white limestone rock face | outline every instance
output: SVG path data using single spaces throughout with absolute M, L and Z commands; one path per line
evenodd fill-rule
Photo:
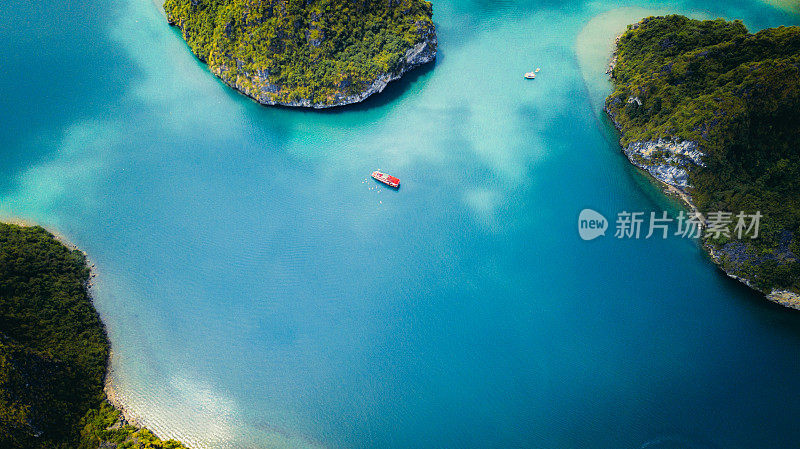
M 789 308 L 800 310 L 800 294 L 791 291 L 785 290 L 773 290 L 766 296 L 769 300 L 777 303 Z
M 684 191 L 690 186 L 689 172 L 694 168 L 704 166 L 702 159 L 704 155 L 696 142 L 676 140 L 659 139 L 657 140 L 632 142 L 623 150 L 630 161 L 635 165 L 647 171 L 658 180 Z

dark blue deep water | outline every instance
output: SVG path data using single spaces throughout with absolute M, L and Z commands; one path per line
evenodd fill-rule
M 177 32 L 167 26 L 158 4 L 145 0 L 4 0 L 0 6 L 0 108 L 0 214 L 46 225 L 87 251 L 98 268 L 94 296 L 112 338 L 115 390 L 129 411 L 162 436 L 179 438 L 197 448 L 464 448 L 753 449 L 800 447 L 800 314 L 780 308 L 720 273 L 691 240 L 615 240 L 610 235 L 587 243 L 578 238 L 575 219 L 583 207 L 612 216 L 620 211 L 674 211 L 677 207 L 620 155 L 613 130 L 597 108 L 609 89 L 604 73 L 613 38 L 627 24 L 653 13 L 678 12 L 701 18 L 741 18 L 751 30 L 800 22 L 789 10 L 755 0 L 695 1 L 434 1 L 441 51 L 436 66 L 411 74 L 365 104 L 330 113 L 261 107 L 225 87 L 192 57 Z M 388 191 L 366 177 L 381 168 L 403 179 L 400 191 Z M 537 80 L 527 83 L 520 74 L 541 66 Z

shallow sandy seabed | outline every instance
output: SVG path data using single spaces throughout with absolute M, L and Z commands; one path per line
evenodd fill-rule
M 576 38 L 575 45 L 575 51 L 586 86 L 591 98 L 592 106 L 596 113 L 601 114 L 605 98 L 612 90 L 609 78 L 603 75 L 608 68 L 615 46 L 615 37 L 623 33 L 629 24 L 635 23 L 648 16 L 667 14 L 668 11 L 636 7 L 621 7 L 595 15 L 584 27 Z
M 800 0 L 761 0 L 765 3 L 790 12 L 800 13 Z

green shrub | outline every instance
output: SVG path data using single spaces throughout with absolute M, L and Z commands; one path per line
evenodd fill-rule
M 138 441 L 148 441 L 152 448 L 183 448 L 175 441 L 161 442 L 148 431 L 126 426 L 109 429 L 119 418 L 119 412 L 106 402 L 103 389 L 109 351 L 109 344 L 103 325 L 92 304 L 87 289 L 89 273 L 84 254 L 77 250 L 70 250 L 41 227 L 24 227 L 0 223 L 0 449 L 95 449 L 104 441 L 127 444 L 135 448 L 145 448 Z

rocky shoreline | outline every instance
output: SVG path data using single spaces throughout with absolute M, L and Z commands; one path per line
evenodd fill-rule
M 669 163 L 676 161 L 684 165 L 686 161 L 681 158 L 682 152 L 689 148 L 697 148 L 697 143 L 677 140 L 669 141 L 660 139 L 655 141 L 641 141 L 633 142 L 622 150 L 632 164 L 646 173 L 663 185 L 667 194 L 671 194 L 677 197 L 693 212 L 700 212 L 692 201 L 691 194 L 687 191 L 691 186 L 688 182 L 688 175 L 686 168 Z M 725 267 L 724 258 L 731 255 L 726 252 L 726 247 L 716 248 L 707 243 L 703 243 L 703 247 L 710 258 L 727 276 L 739 281 L 751 288 L 764 294 L 768 300 L 789 308 L 800 310 L 800 294 L 791 291 L 774 289 L 768 292 L 761 291 L 748 279 L 737 275 L 731 270 Z M 645 155 L 654 149 L 660 149 L 674 156 L 659 162 L 655 162 Z M 701 219 L 705 222 L 705 218 Z
M 222 67 L 210 66 L 210 70 L 225 83 L 239 92 L 263 105 L 274 106 L 299 107 L 317 109 L 323 109 L 337 107 L 361 102 L 374 94 L 382 92 L 390 82 L 400 79 L 406 73 L 416 68 L 435 60 L 437 51 L 438 40 L 435 33 L 430 33 L 425 40 L 407 51 L 403 59 L 400 69 L 393 73 L 384 73 L 379 76 L 364 90 L 357 94 L 349 95 L 337 95 L 331 103 L 313 102 L 307 98 L 288 102 L 275 100 L 271 94 L 280 91 L 280 86 L 270 83 L 267 73 L 253 73 L 234 78 L 228 75 L 229 71 Z
M 111 361 L 113 357 L 113 349 L 109 353 L 109 358 L 104 386 L 104 390 L 107 402 L 121 414 L 117 425 L 130 425 L 140 429 L 144 428 L 144 426 L 139 419 L 125 407 L 117 396 L 113 383 L 113 368 L 111 364 Z
M 678 197 L 693 213 L 698 213 L 704 223 L 707 222 L 694 203 L 689 191 L 691 187 L 689 174 L 694 167 L 704 167 L 703 159 L 704 155 L 697 142 L 684 140 L 675 137 L 671 139 L 662 138 L 646 141 L 634 141 L 621 149 L 631 163 L 655 179 L 664 187 L 665 193 Z M 751 280 L 737 275 L 725 265 L 725 259 L 731 256 L 727 249 L 731 244 L 718 248 L 703 242 L 703 248 L 717 267 L 730 277 L 765 295 L 768 300 L 788 308 L 800 310 L 800 294 L 792 291 L 775 289 L 764 291 L 756 287 Z M 613 73 L 617 63 L 618 54 L 616 49 L 609 63 L 606 73 L 613 81 Z M 622 131 L 622 127 L 606 104 L 603 108 L 618 131 Z M 640 102 L 637 97 L 630 97 L 627 103 Z M 616 37 L 614 42 L 618 44 L 622 34 Z M 636 28 L 640 24 L 636 24 L 631 27 Z
M 110 346 L 106 363 L 106 371 L 103 388 L 106 402 L 119 413 L 119 419 L 108 429 L 119 429 L 129 425 L 137 430 L 145 430 L 159 438 L 156 434 L 145 427 L 138 418 L 125 407 L 117 396 L 113 383 L 113 369 L 112 365 L 113 351 Z M 87 253 L 80 248 L 61 233 L 51 229 L 46 229 L 49 234 L 58 242 L 71 251 L 78 251 L 84 255 L 86 266 L 89 270 L 89 275 L 84 285 L 87 295 L 93 306 L 94 300 L 91 289 L 94 285 L 93 281 L 97 276 L 97 267 L 89 258 Z M 28 227 L 41 226 L 26 220 L 10 217 L 0 217 L 0 222 L 21 227 Z M 101 448 L 114 449 L 118 445 L 107 441 L 102 443 Z M 107 336 L 107 324 L 101 320 L 103 331 Z

